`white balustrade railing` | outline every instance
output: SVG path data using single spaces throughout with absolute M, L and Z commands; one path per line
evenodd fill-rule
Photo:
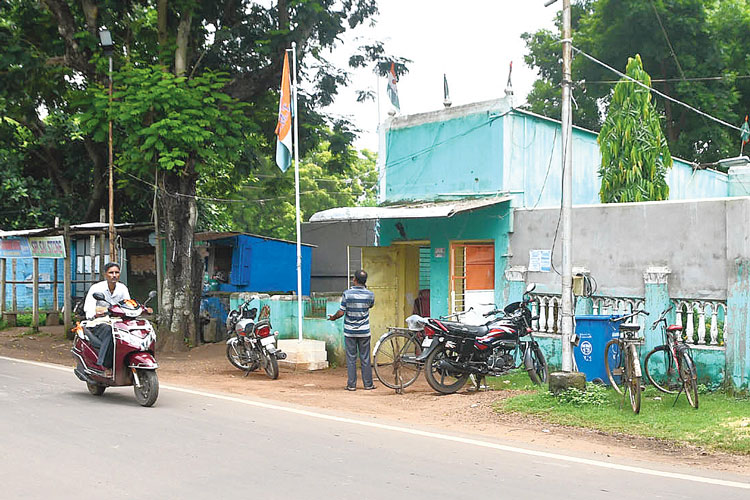
M 671 300 L 675 306 L 676 318 L 675 324 L 684 326 L 684 334 L 688 343 L 698 346 L 703 345 L 709 345 L 714 346 L 723 344 L 723 327 L 726 317 L 726 302 L 718 300 L 675 299 Z M 533 317 L 538 315 L 538 319 L 533 321 L 532 328 L 537 332 L 555 334 L 561 334 L 561 296 L 557 294 L 533 294 L 535 300 L 531 303 Z M 644 308 L 645 302 L 644 298 L 624 297 L 593 297 L 593 315 L 613 315 L 622 316 Z M 633 318 L 632 322 L 637 322 L 645 328 L 646 317 L 640 314 L 637 319 Z
M 535 300 L 532 304 L 532 315 L 540 318 L 532 323 L 532 327 L 535 331 L 543 333 L 561 334 L 561 296 L 557 294 L 534 294 Z M 615 315 L 620 316 L 629 314 L 643 307 L 645 301 L 641 298 L 623 297 L 593 297 L 593 315 Z M 644 316 L 639 316 L 628 322 L 637 322 L 644 327 Z
M 681 299 L 673 299 L 676 315 L 676 324 L 684 327 L 683 333 L 688 343 L 696 345 L 723 345 L 723 332 L 727 310 L 725 301 L 715 300 Z

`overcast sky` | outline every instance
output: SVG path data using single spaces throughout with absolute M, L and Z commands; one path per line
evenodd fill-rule
M 456 105 L 503 97 L 508 75 L 509 63 L 513 61 L 512 80 L 516 106 L 524 101 L 537 74 L 522 61 L 526 50 L 521 34 L 543 28 L 554 29 L 554 18 L 562 2 L 544 8 L 545 0 L 378 0 L 379 13 L 375 28 L 360 28 L 348 35 L 343 44 L 334 53 L 332 59 L 339 64 L 345 63 L 351 51 L 348 47 L 355 36 L 384 41 L 388 52 L 412 60 L 408 66 L 409 72 L 397 82 L 402 115 L 437 110 L 443 107 L 443 73 L 447 75 L 451 101 Z M 374 90 L 378 84 L 380 92 L 380 121 L 384 120 L 390 105 L 385 91 L 386 79 L 376 78 L 371 68 L 357 72 L 352 85 L 344 91 L 327 111 L 350 117 L 363 132 L 356 146 L 377 151 L 378 106 L 374 102 L 357 103 L 353 89 L 367 87 Z

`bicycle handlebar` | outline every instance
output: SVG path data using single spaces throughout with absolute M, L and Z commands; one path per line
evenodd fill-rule
M 652 327 L 652 329 L 656 327 L 659 323 L 666 320 L 666 315 L 675 307 L 671 304 L 670 307 L 663 311 L 657 320 L 653 322 Z
M 646 311 L 642 309 L 634 312 L 630 314 L 622 316 L 623 317 L 613 319 L 612 321 L 623 321 L 630 318 L 639 315 L 637 314 L 642 314 L 646 315 L 651 314 Z

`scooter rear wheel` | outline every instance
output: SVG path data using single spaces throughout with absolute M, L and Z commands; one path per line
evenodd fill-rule
M 159 389 L 159 384 L 157 375 L 154 370 L 136 370 L 141 387 L 134 385 L 134 391 L 135 397 L 139 404 L 145 407 L 149 407 L 153 405 L 158 397 Z
M 88 390 L 91 394 L 96 396 L 100 396 L 105 392 L 106 386 L 100 384 L 90 383 L 87 382 L 87 386 Z

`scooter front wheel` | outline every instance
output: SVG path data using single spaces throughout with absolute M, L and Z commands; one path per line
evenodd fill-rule
M 135 397 L 139 404 L 145 407 L 149 407 L 153 405 L 158 397 L 159 389 L 159 384 L 157 375 L 154 370 L 144 370 L 140 369 L 136 371 L 140 385 L 141 386 L 135 385 L 134 390 Z

